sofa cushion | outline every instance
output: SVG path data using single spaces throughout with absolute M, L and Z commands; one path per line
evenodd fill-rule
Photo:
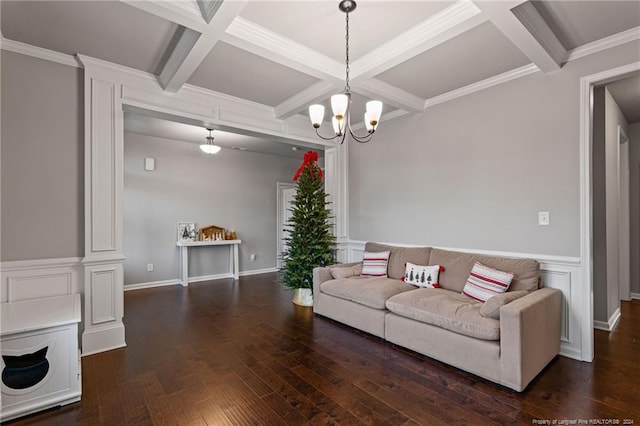
M 429 264 L 438 264 L 444 266 L 446 272 L 439 277 L 439 283 L 442 288 L 457 292 L 461 292 L 463 289 L 475 262 L 478 261 L 485 265 L 499 270 L 513 273 L 514 277 L 508 291 L 534 290 L 539 287 L 539 262 L 533 259 L 513 259 L 495 256 L 480 255 L 439 249 L 431 249 Z
M 399 280 L 391 279 L 384 277 L 350 277 L 352 278 L 337 279 L 326 281 L 320 285 L 321 292 L 336 297 L 343 299 L 376 309 L 385 309 L 385 303 L 390 297 L 416 288 Z
M 480 313 L 481 304 L 466 296 L 455 292 L 443 289 L 416 289 L 411 291 L 395 295 L 387 300 L 386 307 L 395 314 L 421 322 L 437 326 L 464 335 L 484 340 L 496 341 L 500 339 L 500 321 L 483 317 Z M 438 341 L 433 343 L 437 345 Z
M 371 252 L 365 251 L 363 254 L 362 268 L 361 275 L 364 277 L 387 277 L 387 270 L 390 251 L 378 252 Z
M 334 279 L 341 278 L 346 278 L 354 276 L 360 276 L 362 269 L 362 263 L 357 264 L 352 266 L 339 266 L 330 268 L 330 273 Z
M 427 265 L 429 261 L 429 256 L 431 251 L 431 247 L 401 247 L 388 245 L 372 242 L 367 242 L 365 246 L 365 251 L 372 252 L 377 252 L 390 251 L 389 263 L 388 265 L 387 274 L 389 278 L 400 279 L 404 276 L 406 262 L 422 265 Z
M 490 298 L 484 303 L 482 305 L 480 309 L 480 314 L 485 317 L 496 319 L 500 319 L 500 308 L 505 305 L 521 297 L 525 296 L 530 293 L 526 291 L 513 291 L 495 295 Z

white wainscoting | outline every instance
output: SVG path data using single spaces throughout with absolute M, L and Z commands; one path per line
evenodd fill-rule
M 561 341 L 561 349 L 560 354 L 570 358 L 582 360 L 581 332 L 582 316 L 580 310 L 583 294 L 585 294 L 581 281 L 581 266 L 580 259 L 576 257 L 549 256 L 519 253 L 451 248 L 439 247 L 443 249 L 486 255 L 516 258 L 532 258 L 538 260 L 541 265 L 540 275 L 543 286 L 557 289 L 562 292 L 563 298 Z M 338 243 L 338 259 L 342 262 L 354 262 L 361 261 L 366 241 L 351 241 Z M 409 247 L 417 245 L 411 245 L 392 243 L 384 243 L 391 245 Z
M 4 262 L 0 263 L 1 285 L 1 303 L 24 300 L 82 293 L 81 272 L 81 258 L 71 257 L 73 258 L 47 259 Z

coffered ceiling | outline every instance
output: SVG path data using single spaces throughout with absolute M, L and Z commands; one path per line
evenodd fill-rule
M 344 14 L 338 10 L 337 1 L 288 0 L 279 1 L 242 0 L 4 1 L 0 5 L 2 38 L 68 54 L 80 53 L 153 74 L 167 92 L 177 92 L 187 83 L 272 107 L 275 117 L 283 119 L 305 112 L 309 104 L 325 101 L 344 87 Z M 362 104 L 370 98 L 384 101 L 383 119 L 421 112 L 432 105 L 474 90 L 534 72 L 552 72 L 560 70 L 567 61 L 587 54 L 610 40 L 634 41 L 640 39 L 640 1 L 459 0 L 445 1 L 360 0 L 356 10 L 350 16 L 351 89 L 354 93 L 353 118 L 360 117 Z

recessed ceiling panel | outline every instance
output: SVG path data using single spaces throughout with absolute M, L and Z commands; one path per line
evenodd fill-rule
M 78 53 L 156 74 L 163 55 L 177 27 L 175 24 L 118 1 L 0 1 L 2 33 L 5 38 L 72 55 Z
M 480 25 L 377 76 L 381 80 L 421 97 L 427 99 L 519 67 L 531 62 L 490 22 L 486 22 Z
M 340 61 L 344 61 L 345 51 L 345 14 L 338 9 L 338 1 L 256 1 L 248 4 L 241 13 L 242 17 L 268 29 L 300 43 L 323 54 Z M 350 56 L 354 59 L 358 58 L 454 3 L 453 1 L 358 1 L 356 10 L 350 13 Z
M 275 106 L 302 90 L 307 88 L 317 82 L 315 78 L 219 41 L 188 81 L 189 83 L 222 93 L 246 99 L 266 105 Z
M 543 0 L 533 2 L 536 8 L 547 22 L 566 49 L 571 49 L 629 29 L 640 26 L 640 2 L 636 0 L 616 1 L 612 0 L 602 1 L 551 1 Z

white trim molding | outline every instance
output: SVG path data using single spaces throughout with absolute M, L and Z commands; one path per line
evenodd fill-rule
M 538 260 L 540 264 L 540 274 L 542 286 L 559 289 L 562 293 L 561 355 L 574 359 L 582 360 L 581 345 L 581 317 L 580 313 L 582 284 L 581 279 L 581 265 L 580 258 L 572 257 L 509 252 L 438 247 L 442 249 L 476 254 L 515 258 L 529 258 Z M 362 241 L 349 240 L 338 244 L 339 251 L 346 252 L 346 258 L 343 262 L 356 262 L 361 260 L 366 242 Z M 383 243 L 391 245 L 406 247 L 420 247 L 417 245 L 412 245 L 393 243 Z
M 621 311 L 619 307 L 618 307 L 607 321 L 602 321 L 594 320 L 594 328 L 600 330 L 609 332 L 613 330 L 617 325 L 621 317 Z
M 43 48 L 23 43 L 7 39 L 3 37 L 0 40 L 0 45 L 3 51 L 4 50 L 29 56 L 77 68 L 82 68 L 82 66 L 74 56 Z
M 77 257 L 69 258 L 45 259 L 1 262 L 0 269 L 2 282 L 1 287 L 1 303 L 40 298 L 67 295 L 82 293 L 81 268 L 81 259 Z
M 591 160 L 592 156 L 593 122 L 593 90 L 594 86 L 611 82 L 625 77 L 640 70 L 640 62 L 636 62 L 580 78 L 580 218 L 580 235 L 581 283 L 580 304 L 576 308 L 578 317 L 581 321 L 581 359 L 592 363 L 594 356 L 594 342 L 593 327 L 594 321 L 593 304 L 593 243 L 592 236 L 593 232 L 592 205 L 593 201 L 592 168 Z
M 632 292 L 630 295 L 632 300 L 640 300 L 640 293 L 638 293 Z
M 180 279 L 171 279 L 169 280 L 165 280 L 150 282 L 125 285 L 124 292 L 144 289 L 177 285 L 182 286 Z M 200 282 L 234 278 L 232 273 L 224 273 L 222 274 L 207 275 L 205 276 L 189 277 L 188 282 L 190 284 Z M 278 272 L 278 268 L 265 268 L 263 269 L 242 271 L 238 274 L 242 277 Z
M 568 53 L 567 62 L 573 61 L 602 51 L 616 47 L 629 42 L 640 40 L 640 26 L 639 26 L 595 41 L 575 48 Z

